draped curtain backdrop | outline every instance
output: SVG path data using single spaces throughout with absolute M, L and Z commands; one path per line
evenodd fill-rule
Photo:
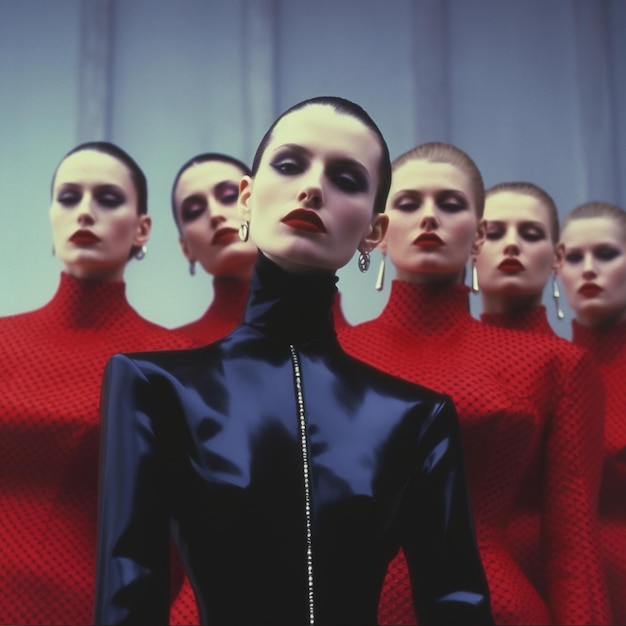
M 145 317 L 170 327 L 200 316 L 213 296 L 208 276 L 189 277 L 169 207 L 170 186 L 179 165 L 198 152 L 221 151 L 250 162 L 257 143 L 275 116 L 294 102 L 317 95 L 340 95 L 361 103 L 379 124 L 394 156 L 424 141 L 443 140 L 463 147 L 477 162 L 488 186 L 506 180 L 529 180 L 545 188 L 555 199 L 562 216 L 579 203 L 595 199 L 626 205 L 626 2 L 619 0 L 335 0 L 101 0 L 0 0 L 0 316 L 25 311 L 45 303 L 56 289 L 61 264 L 51 256 L 51 235 L 48 215 L 51 175 L 61 156 L 80 141 L 104 139 L 118 143 L 136 158 L 149 178 L 149 203 L 154 225 L 146 260 L 130 263 L 126 276 L 130 301 Z M 339 273 L 344 309 L 349 320 L 356 323 L 379 314 L 388 294 L 374 292 L 375 270 L 361 276 L 353 262 Z M 553 323 L 562 335 L 569 336 L 569 324 Z M 473 313 L 479 314 L 479 302 L 473 297 Z

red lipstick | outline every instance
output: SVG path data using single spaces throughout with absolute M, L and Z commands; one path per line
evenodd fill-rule
M 234 241 L 238 236 L 238 231 L 231 227 L 224 227 L 226 228 L 221 228 L 216 231 L 212 239 L 212 245 L 225 245 L 230 243 Z
M 304 209 L 296 209 L 283 218 L 281 222 L 288 226 L 297 230 L 301 230 L 309 232 L 321 233 L 325 233 L 326 229 L 321 219 L 317 213 L 313 211 Z
M 505 273 L 513 274 L 521 272 L 525 269 L 522 263 L 518 260 L 514 258 L 505 258 L 498 266 L 499 270 Z
M 78 245 L 91 245 L 102 240 L 92 232 L 88 230 L 84 229 L 80 229 L 73 234 L 70 238 L 69 241 Z
M 444 244 L 443 240 L 439 236 L 434 233 L 422 233 L 414 240 L 413 244 L 418 246 L 421 248 L 437 248 L 443 246 Z
M 585 297 L 592 298 L 598 295 L 603 289 L 603 288 L 594 283 L 590 282 L 586 282 L 579 288 L 578 292 Z

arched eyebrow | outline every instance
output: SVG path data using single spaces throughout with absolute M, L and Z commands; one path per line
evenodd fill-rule
M 332 159 L 334 164 L 342 166 L 353 167 L 359 170 L 369 181 L 370 174 L 365 165 L 356 159 L 345 156 L 338 156 Z M 273 152 L 275 154 L 283 150 L 289 150 L 309 159 L 313 156 L 313 152 L 304 146 L 297 144 L 288 143 L 277 147 Z

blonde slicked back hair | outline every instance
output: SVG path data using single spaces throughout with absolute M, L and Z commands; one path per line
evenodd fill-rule
M 479 219 L 483 216 L 485 195 L 483 179 L 477 166 L 467 153 L 453 145 L 441 142 L 430 142 L 421 144 L 397 157 L 392 163 L 392 171 L 395 171 L 407 162 L 414 160 L 436 163 L 444 163 L 452 165 L 464 173 L 470 180 L 476 212 Z
M 552 197 L 544 190 L 538 186 L 532 183 L 523 181 L 517 181 L 513 182 L 506 182 L 495 185 L 486 190 L 485 199 L 502 192 L 508 192 L 531 197 L 536 199 L 544 206 L 547 211 L 550 224 L 551 234 L 551 238 L 554 244 L 558 243 L 560 233 L 558 211 L 555 203 Z
M 580 205 L 572 210 L 566 217 L 563 223 L 562 230 L 563 232 L 568 224 L 575 220 L 597 218 L 607 218 L 612 219 L 621 230 L 622 237 L 626 242 L 626 210 L 616 205 L 606 202 L 592 201 Z

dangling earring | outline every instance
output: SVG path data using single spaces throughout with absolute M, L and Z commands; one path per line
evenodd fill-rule
M 52 255 L 53 257 L 57 255 L 56 254 L 55 248 L 53 243 L 51 250 Z
M 145 257 L 147 252 L 147 248 L 144 244 L 135 252 L 135 256 L 136 260 L 143 260 Z
M 245 220 L 243 220 L 240 225 L 239 232 L 239 238 L 240 238 L 242 242 L 247 242 L 249 237 L 249 221 Z
M 479 293 L 478 271 L 477 270 L 476 259 L 473 259 L 472 265 L 471 280 L 471 289 L 473 293 Z
M 385 268 L 386 257 L 386 253 L 383 252 L 375 285 L 375 289 L 379 292 L 383 290 L 384 286 Z
M 195 266 L 196 262 L 195 260 L 191 260 L 189 263 L 189 273 L 191 277 L 195 276 L 196 272 Z
M 553 275 L 552 280 L 552 294 L 554 301 L 556 309 L 556 314 L 558 319 L 560 320 L 564 319 L 564 313 L 561 308 L 559 298 L 560 300 L 560 291 L 558 285 L 557 279 L 555 275 Z
M 359 270 L 363 273 L 368 271 L 371 261 L 370 256 L 370 252 L 367 250 L 360 252 L 358 259 L 358 264 Z

